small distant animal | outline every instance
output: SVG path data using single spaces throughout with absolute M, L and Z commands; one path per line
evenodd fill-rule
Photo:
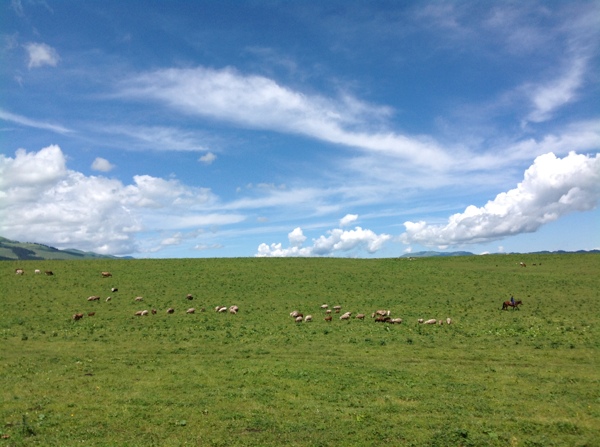
M 118 291 L 118 288 L 114 287 L 112 287 L 111 289 L 111 293 L 112 291 L 113 293 Z
M 90 317 L 95 315 L 95 312 L 90 312 L 89 311 L 88 316 L 90 316 Z
M 173 314 L 174 313 L 174 309 L 172 308 L 168 308 L 166 312 L 169 314 Z
M 36 274 L 40 274 L 41 273 L 39 269 L 35 269 L 34 273 Z
M 83 313 L 78 313 L 74 314 L 72 318 L 76 321 L 81 319 L 85 316 L 84 315 Z
M 190 314 L 194 314 L 195 312 L 195 308 L 190 308 L 188 309 L 187 309 L 186 313 Z
M 112 277 L 112 274 L 109 272 L 101 272 L 101 276 L 106 278 L 107 277 Z
M 87 298 L 87 301 L 98 301 L 100 300 L 100 296 L 91 296 Z
M 18 275 L 23 275 L 25 273 L 23 269 L 18 268 L 18 269 L 15 270 L 15 274 Z
M 190 294 L 187 294 L 186 297 L 187 300 L 193 300 L 194 297 Z
M 45 273 L 47 276 L 52 276 L 54 275 L 53 271 L 49 270 L 46 270 Z

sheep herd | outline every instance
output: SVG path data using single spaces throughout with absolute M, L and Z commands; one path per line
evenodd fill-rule
M 229 306 L 217 306 L 214 310 L 218 313 L 222 313 L 227 312 L 231 314 L 237 314 L 239 310 L 238 305 L 233 305 Z M 139 310 L 134 312 L 134 316 L 143 316 L 154 315 L 158 313 L 157 309 L 145 310 Z M 85 314 L 83 313 L 76 313 L 71 316 L 73 320 L 77 321 L 83 318 Z M 95 295 L 87 297 L 87 301 L 93 302 L 94 301 L 99 301 L 102 297 Z M 187 314 L 192 314 L 196 313 L 196 309 L 193 306 L 184 311 Z M 132 300 L 137 303 L 143 302 L 144 298 L 141 296 L 137 296 Z M 101 276 L 104 278 L 112 277 L 111 272 L 101 272 Z M 174 314 L 176 310 L 172 307 L 169 307 L 166 311 L 167 314 Z M 194 299 L 193 294 L 187 294 L 184 298 L 189 301 Z M 118 288 L 112 287 L 110 292 L 114 293 L 118 291 Z M 113 297 L 109 296 L 105 299 L 105 303 L 111 301 Z M 96 312 L 89 312 L 86 316 L 94 316 Z M 198 311 L 204 312 L 206 308 L 202 308 Z
M 375 311 L 371 314 L 371 318 L 377 323 L 402 324 L 404 320 L 401 318 L 395 318 L 391 317 L 391 310 L 384 310 L 380 309 Z M 309 322 L 313 321 L 313 316 L 309 314 L 305 316 L 302 312 L 295 310 L 289 313 L 290 315 L 296 323 Z M 451 318 L 447 317 L 446 320 L 428 319 L 429 320 L 418 319 L 416 323 L 429 325 L 433 324 L 442 325 L 445 323 L 449 325 L 453 322 Z M 333 320 L 332 312 L 328 304 L 324 304 L 319 307 L 324 313 L 324 321 L 329 322 Z M 340 321 L 350 320 L 352 318 L 353 312 L 348 311 L 339 316 Z M 363 313 L 357 313 L 353 319 L 364 320 L 366 315 Z M 335 313 L 341 313 L 342 306 L 338 305 L 332 307 Z

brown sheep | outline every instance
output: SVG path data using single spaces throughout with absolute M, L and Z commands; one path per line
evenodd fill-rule
M 78 313 L 74 314 L 72 318 L 76 321 L 81 319 L 85 316 L 84 315 L 83 313 Z
M 45 273 L 47 276 L 52 276 L 55 274 L 52 271 L 48 270 L 46 270 Z
M 95 312 L 89 312 L 87 315 L 90 317 L 95 315 Z
M 327 315 L 324 319 L 324 320 L 329 322 L 332 321 L 332 317 L 331 315 Z
M 355 318 L 358 319 L 364 320 L 365 316 L 365 314 L 360 313 L 356 315 Z
M 186 297 L 187 300 L 193 300 L 193 296 L 191 294 L 187 294 Z

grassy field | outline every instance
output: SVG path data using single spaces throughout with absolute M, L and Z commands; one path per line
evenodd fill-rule
M 444 258 L 357 260 L 343 259 L 216 259 L 50 261 L 0 262 L 0 446 L 566 446 L 600 446 L 600 255 L 590 254 L 546 255 L 499 255 Z M 344 311 L 367 313 L 367 319 L 325 322 L 321 305 L 341 305 Z M 378 309 L 389 309 L 404 321 L 400 326 L 374 322 L 369 315 Z M 500 311 L 501 303 L 513 294 L 524 303 L 519 311 Z M 312 323 L 295 323 L 288 313 L 295 309 L 314 316 Z M 452 325 L 418 325 L 417 318 L 453 319 Z M 215 305 L 240 307 L 238 315 L 215 313 Z M 136 310 L 157 309 L 157 315 L 134 316 Z M 54 271 L 54 276 L 34 275 L 35 269 Z M 100 271 L 112 271 L 112 278 L 101 278 Z M 73 313 L 85 313 L 84 319 L 73 321 Z M 27 271 L 22 277 L 14 274 L 17 266 Z M 102 300 L 87 302 L 90 295 L 99 295 Z M 187 307 L 196 307 L 196 314 L 185 314 Z

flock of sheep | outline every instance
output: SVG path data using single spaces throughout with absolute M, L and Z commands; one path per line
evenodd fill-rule
M 391 310 L 380 310 L 375 311 L 371 315 L 375 322 L 394 324 L 399 324 L 403 323 L 403 318 L 391 318 Z M 320 309 L 325 313 L 324 321 L 329 322 L 333 320 L 332 310 L 336 313 L 341 313 L 342 306 L 336 304 L 331 310 L 327 304 L 320 305 Z M 313 315 L 305 315 L 297 310 L 293 310 L 290 315 L 296 323 L 309 322 L 313 321 Z M 446 318 L 446 320 L 428 319 L 417 319 L 418 324 L 435 325 L 452 324 L 452 318 Z M 215 312 L 220 313 L 238 314 L 239 306 L 233 305 L 231 306 L 215 306 Z M 145 316 L 158 313 L 155 308 L 150 310 L 139 310 L 134 313 L 135 316 Z M 353 314 L 352 312 L 346 312 L 339 316 L 339 320 L 350 320 Z M 71 317 L 76 321 L 84 318 L 84 313 L 76 313 Z M 100 296 L 94 295 L 87 298 L 88 301 L 100 301 Z M 364 313 L 359 313 L 354 316 L 355 319 L 364 320 L 366 316 Z M 112 277 L 111 272 L 101 272 L 101 276 L 105 278 Z M 192 307 L 186 310 L 185 313 L 190 314 L 194 314 L 197 310 Z M 15 270 L 17 275 L 24 275 L 24 270 L 19 268 Z M 166 310 L 166 314 L 172 314 L 176 311 L 171 307 Z M 135 303 L 143 301 L 143 297 L 139 296 L 134 299 Z M 194 297 L 190 294 L 187 294 L 186 299 L 191 301 Z M 53 275 L 52 271 L 46 271 L 45 275 Z M 96 312 L 89 312 L 87 316 L 94 316 Z M 118 288 L 112 287 L 111 292 L 117 292 Z M 111 301 L 111 295 L 104 300 L 107 302 Z M 37 269 L 34 273 L 41 273 Z M 206 311 L 203 307 L 200 311 Z
M 239 308 L 236 304 L 231 306 L 217 306 L 214 310 L 218 313 L 228 312 L 231 314 L 238 314 Z M 151 314 L 154 315 L 158 313 L 157 309 L 146 310 L 139 310 L 134 313 L 134 316 L 147 316 Z M 77 321 L 83 318 L 85 314 L 83 313 L 77 313 L 72 316 L 73 320 Z M 99 301 L 102 297 L 95 295 L 87 297 L 87 301 Z M 111 272 L 101 272 L 101 276 L 105 278 L 112 277 Z M 197 310 L 192 307 L 185 311 L 186 314 L 194 314 Z M 167 315 L 175 313 L 175 309 L 171 307 L 166 310 Z M 144 297 L 138 296 L 134 298 L 134 302 L 142 302 Z M 193 295 L 187 294 L 185 298 L 190 301 L 194 299 Z M 112 293 L 118 292 L 118 288 L 112 287 L 111 290 Z M 104 300 L 107 302 L 111 301 L 113 297 L 109 296 Z M 94 316 L 96 312 L 89 312 L 87 316 Z M 205 312 L 204 307 L 199 312 Z
M 391 310 L 377 310 L 371 314 L 371 317 L 375 322 L 379 322 L 393 324 L 401 324 L 404 320 L 401 318 L 391 318 Z M 305 316 L 302 312 L 295 310 L 290 313 L 290 315 L 296 323 L 309 322 L 313 321 L 313 316 L 309 314 Z M 332 315 L 332 311 L 327 304 L 324 304 L 319 307 L 325 312 L 324 321 L 330 322 L 333 318 Z M 417 319 L 418 324 L 425 324 L 430 325 L 434 324 L 443 325 L 445 320 L 430 319 L 426 320 L 422 319 Z M 341 320 L 350 320 L 352 316 L 352 312 L 345 312 L 338 318 Z M 364 320 L 366 315 L 363 313 L 359 313 L 354 316 L 355 319 Z M 332 307 L 335 313 L 341 313 L 342 306 L 337 305 Z M 451 318 L 446 318 L 445 323 L 449 325 L 453 323 Z

